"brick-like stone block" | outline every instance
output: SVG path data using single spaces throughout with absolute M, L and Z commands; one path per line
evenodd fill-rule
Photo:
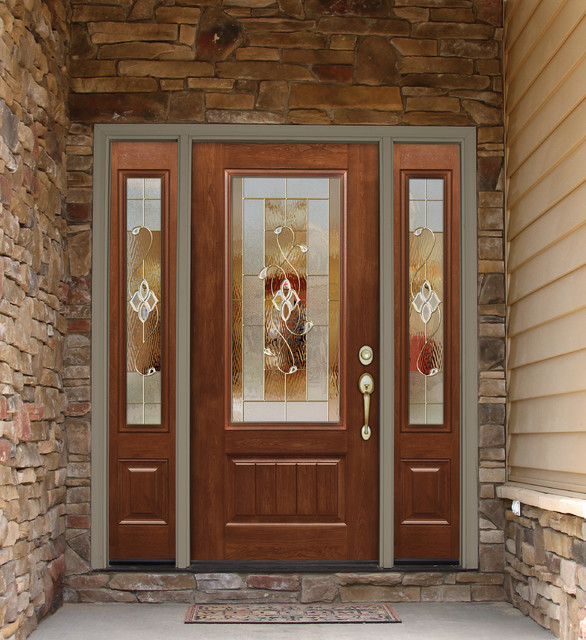
M 301 603 L 322 602 L 332 602 L 338 593 L 338 584 L 336 579 L 331 576 L 320 576 L 316 577 L 303 577 L 301 591 Z
M 182 7 L 176 6 L 171 7 L 160 7 L 155 10 L 155 16 L 158 23 L 169 23 L 192 24 L 197 25 L 200 19 L 201 11 L 199 8 L 186 6 Z
M 206 574 L 196 574 L 197 588 L 201 590 L 221 590 L 240 589 L 244 587 L 244 583 L 242 579 L 238 574 L 208 573 Z
M 396 47 L 391 44 L 387 38 L 380 36 L 366 36 L 361 41 L 357 49 L 356 58 L 356 81 L 361 84 L 372 85 L 397 85 L 400 80 L 400 73 L 401 55 Z
M 196 41 L 197 54 L 199 59 L 213 61 L 224 60 L 237 48 L 244 42 L 244 31 L 241 23 L 217 7 L 207 7 L 204 12 L 199 23 Z
M 195 61 L 191 62 L 185 61 L 144 61 L 124 60 L 119 63 L 118 67 L 120 75 L 125 76 L 149 76 L 169 78 L 179 78 L 209 76 L 213 76 L 213 67 L 210 63 Z M 157 91 L 156 87 L 150 90 Z
M 158 603 L 177 602 L 190 604 L 194 602 L 194 592 L 190 590 L 167 590 L 163 591 L 136 591 L 136 597 L 139 603 Z
M 350 83 L 353 78 L 353 67 L 349 65 L 313 65 L 312 70 L 318 80 L 322 82 L 329 82 Z
M 176 574 L 171 573 L 167 574 L 131 573 L 120 573 L 114 575 L 111 579 L 108 585 L 109 589 L 123 591 L 146 591 L 169 590 L 192 590 L 196 587 L 195 575 L 186 573 Z
M 101 602 L 106 603 L 110 602 L 127 603 L 137 602 L 137 598 L 135 594 L 127 591 L 114 591 L 107 589 L 76 589 L 77 598 L 79 598 L 75 601 L 87 603 L 97 603 Z
M 182 44 L 154 42 L 128 42 L 108 45 L 102 45 L 99 50 L 98 56 L 100 60 L 108 59 L 117 60 L 121 59 L 148 60 L 178 60 L 189 61 L 195 59 L 195 52 L 192 46 L 187 46 Z M 83 69 L 85 64 L 92 61 L 83 60 L 79 62 L 79 67 Z
M 566 593 L 574 595 L 576 594 L 576 585 L 578 566 L 576 562 L 562 558 L 560 566 L 560 578 L 562 587 Z
M 373 19 L 367 19 L 348 17 L 324 17 L 319 22 L 318 29 L 323 33 L 362 35 L 373 34 L 388 36 L 404 36 L 409 35 L 410 27 L 409 23 L 403 20 Z
M 207 93 L 205 97 L 205 102 L 206 108 L 219 109 L 239 109 L 248 110 L 253 109 L 255 101 L 254 95 L 244 94 Z
M 498 585 L 471 585 L 471 599 L 473 602 L 492 601 L 502 601 L 505 599 L 503 586 Z
M 447 574 L 437 573 L 429 573 L 409 573 L 404 576 L 401 583 L 406 586 L 423 586 L 428 587 L 432 586 L 443 585 Z
M 544 528 L 544 544 L 546 549 L 550 552 L 555 554 L 561 558 L 571 558 L 572 543 L 572 539 L 566 535 L 553 530 L 549 528 Z
M 481 544 L 479 552 L 479 566 L 480 570 L 489 572 L 502 571 L 504 567 L 504 554 L 502 545 L 489 545 Z
M 420 601 L 421 597 L 421 587 L 417 586 L 382 586 L 357 585 L 353 586 L 344 586 L 340 587 L 340 595 L 342 602 L 376 602 L 380 601 L 387 602 L 411 602 Z
M 402 583 L 403 576 L 400 572 L 386 572 L 384 573 L 341 573 L 336 575 L 339 585 L 347 586 L 348 585 L 364 585 L 387 586 L 394 586 Z
M 467 585 L 442 585 L 440 586 L 423 586 L 421 589 L 421 602 L 469 602 L 471 599 L 471 588 Z
M 242 79 L 240 78 L 263 80 L 280 80 L 284 77 L 288 78 L 292 81 L 310 81 L 315 79 L 309 70 L 299 65 L 288 65 L 280 64 L 270 61 L 240 61 L 238 62 L 220 62 L 216 64 L 217 74 L 220 78 L 229 78 Z
M 331 124 L 332 120 L 326 111 L 309 109 L 294 109 L 289 111 L 288 116 L 288 121 L 293 124 Z
M 90 37 L 93 44 L 97 44 L 140 41 L 176 41 L 178 36 L 178 26 L 174 24 L 132 23 L 118 22 L 97 22 L 88 24 Z
M 246 586 L 249 588 L 270 590 L 283 591 L 297 591 L 300 587 L 300 582 L 297 576 L 260 575 L 259 575 L 250 575 L 246 580 Z
M 70 109 L 72 118 L 94 123 L 110 121 L 114 118 L 118 122 L 142 122 L 146 120 L 163 120 L 167 117 L 168 101 L 168 96 L 161 94 L 148 94 L 95 94 L 89 95 L 75 94 L 70 97 Z
M 390 111 L 403 108 L 399 87 L 373 87 L 326 85 L 306 85 L 294 84 L 291 89 L 290 108 L 346 108 L 350 107 L 359 108 L 381 109 Z
M 280 111 L 285 109 L 289 89 L 286 81 L 265 81 L 267 82 L 260 82 L 258 96 L 256 103 L 256 108 L 264 110 L 275 110 Z

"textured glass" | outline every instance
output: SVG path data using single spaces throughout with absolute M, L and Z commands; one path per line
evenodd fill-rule
M 444 424 L 444 388 L 443 365 L 444 334 L 443 315 L 444 285 L 444 224 L 443 179 L 409 179 L 409 353 L 408 400 L 410 424 Z
M 126 249 L 127 279 L 126 284 L 127 302 L 126 325 L 127 374 L 126 378 L 127 424 L 161 424 L 161 336 L 160 315 L 161 287 L 161 178 L 127 178 L 126 183 Z
M 312 400 L 328 401 L 328 330 L 327 326 L 315 326 L 307 337 L 307 350 L 312 356 L 308 358 L 307 367 L 307 394 L 308 400 Z
M 231 178 L 232 280 L 232 421 L 236 422 L 339 421 L 339 257 L 341 182 L 339 178 L 317 177 L 255 177 Z

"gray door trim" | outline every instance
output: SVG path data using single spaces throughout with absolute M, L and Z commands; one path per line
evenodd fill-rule
M 254 125 L 102 124 L 94 127 L 92 294 L 92 345 L 91 384 L 92 393 L 91 524 L 91 566 L 96 570 L 108 566 L 108 383 L 108 323 L 109 207 L 110 145 L 113 140 L 177 140 L 179 144 L 179 172 L 177 278 L 177 344 L 189 344 L 191 145 L 193 141 L 378 143 L 380 152 L 380 220 L 381 300 L 380 320 L 379 389 L 392 389 L 394 372 L 393 333 L 393 294 L 392 156 L 394 143 L 458 143 L 461 151 L 461 450 L 461 564 L 464 569 L 478 568 L 478 417 L 477 318 L 476 133 L 473 127 L 427 127 Z M 176 446 L 176 554 L 177 568 L 184 568 L 190 565 L 189 426 L 189 349 L 177 349 Z M 393 393 L 380 393 L 380 566 L 386 568 L 393 567 Z

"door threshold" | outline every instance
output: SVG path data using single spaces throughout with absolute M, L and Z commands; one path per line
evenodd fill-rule
M 375 572 L 386 571 L 381 569 L 377 561 L 363 562 L 349 562 L 297 561 L 219 561 L 215 562 L 193 562 L 188 569 L 195 573 L 296 573 L 334 573 L 357 572 Z
M 464 571 L 458 559 L 424 559 L 420 560 L 416 559 L 406 559 L 404 560 L 396 560 L 393 569 L 395 571 L 408 572 L 431 572 L 429 571 L 438 572 Z

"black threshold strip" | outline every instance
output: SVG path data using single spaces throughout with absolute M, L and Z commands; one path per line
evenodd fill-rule
M 129 559 L 127 560 L 111 560 L 109 567 L 102 569 L 97 569 L 93 572 L 146 572 L 193 573 L 285 573 L 378 573 L 401 572 L 419 572 L 424 571 L 445 572 L 454 571 L 461 572 L 468 571 L 460 566 L 458 560 L 438 560 L 430 559 L 422 560 L 410 559 L 398 560 L 392 568 L 381 568 L 377 561 L 369 562 L 317 562 L 313 561 L 295 562 L 261 562 L 257 561 L 241 562 L 228 561 L 208 562 L 193 562 L 188 568 L 176 568 L 174 560 L 143 560 Z
M 333 562 L 301 561 L 297 562 L 285 561 L 281 562 L 273 561 L 258 562 L 260 561 L 240 562 L 228 561 L 226 562 L 193 562 L 190 567 L 190 571 L 206 573 L 216 572 L 227 573 L 277 573 L 281 572 L 294 573 L 329 573 L 352 572 L 381 572 L 378 562 Z
M 388 569 L 381 569 L 376 561 L 370 562 L 303 562 L 249 561 L 245 562 L 229 561 L 205 562 L 194 562 L 187 568 L 180 569 L 175 567 L 175 560 L 138 560 L 134 559 L 122 560 L 118 559 L 109 561 L 109 567 L 95 571 L 104 572 L 139 572 L 152 571 L 204 573 L 261 573 L 296 572 L 325 573 L 348 572 L 373 572 L 388 571 Z

